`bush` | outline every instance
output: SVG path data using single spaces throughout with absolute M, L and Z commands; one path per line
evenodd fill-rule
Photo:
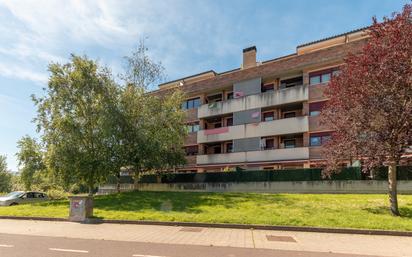
M 56 200 L 67 199 L 69 195 L 70 194 L 61 189 L 54 188 L 47 191 L 46 193 L 51 200 Z

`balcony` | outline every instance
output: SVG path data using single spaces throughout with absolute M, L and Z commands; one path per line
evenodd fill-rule
M 273 92 L 268 92 L 259 94 L 251 95 L 244 97 L 215 103 L 210 109 L 208 104 L 201 105 L 198 109 L 198 113 L 197 114 L 198 118 L 202 118 L 221 115 L 245 110 L 257 108 L 261 108 L 303 101 L 308 100 L 308 86 L 303 86 L 298 86 L 277 90 Z
M 282 119 L 275 120 L 266 122 L 262 122 L 254 124 L 246 124 L 234 126 L 225 127 L 214 129 L 206 130 L 202 130 L 197 133 L 197 143 L 207 143 L 224 141 L 236 139 L 256 137 L 272 136 L 288 134 L 301 133 L 307 132 L 309 129 L 308 120 L 308 116 L 300 116 L 302 117 L 297 117 Z
M 291 148 L 279 149 L 267 150 L 244 152 L 240 152 L 219 154 L 201 155 L 197 155 L 196 161 L 197 165 L 218 164 L 248 163 L 255 162 L 275 161 L 296 160 L 304 160 L 309 159 L 309 147 L 299 147 L 297 148 Z
M 321 125 L 320 122 L 320 117 L 319 115 L 317 116 L 310 116 L 309 119 L 309 129 L 311 132 L 318 131 L 322 131 L 329 130 L 331 129 L 324 125 Z

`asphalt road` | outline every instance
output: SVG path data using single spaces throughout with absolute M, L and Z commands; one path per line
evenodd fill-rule
M 3 257 L 110 257 L 194 257 L 251 257 L 255 256 L 260 257 L 341 257 L 359 257 L 362 255 L 357 255 L 296 251 L 274 250 L 244 248 L 204 246 L 181 245 L 130 242 L 84 239 L 73 239 L 57 237 L 31 236 L 23 235 L 0 234 L 0 256 Z

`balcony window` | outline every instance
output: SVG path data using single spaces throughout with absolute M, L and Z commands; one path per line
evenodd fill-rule
M 309 74 L 310 80 L 310 85 L 315 85 L 323 83 L 328 83 L 331 79 L 332 75 L 336 75 L 340 72 L 336 68 L 332 69 L 329 69 L 321 71 L 315 72 Z
M 318 116 L 320 113 L 322 108 L 323 108 L 326 103 L 326 101 L 324 101 L 322 102 L 310 103 L 309 106 L 309 110 L 310 116 Z
M 325 132 L 327 133 L 320 133 L 312 134 L 310 137 L 310 146 L 320 146 L 326 143 L 331 137 L 329 132 Z
M 303 77 L 298 77 L 294 78 L 283 80 L 280 81 L 280 87 L 281 89 L 288 88 L 296 86 L 303 85 Z
M 227 100 L 233 99 L 234 97 L 234 96 L 233 92 L 231 92 L 227 94 Z
M 274 112 L 267 112 L 263 113 L 263 121 L 273 121 L 274 119 Z
M 231 117 L 229 118 L 227 118 L 226 121 L 226 126 L 233 126 L 233 118 Z
M 275 148 L 274 145 L 274 138 L 263 138 L 261 142 L 262 144 L 262 148 L 265 150 L 270 150 Z
M 285 118 L 289 118 L 296 117 L 296 112 L 287 112 L 285 113 L 284 113 L 283 117 Z
M 185 110 L 196 108 L 198 108 L 201 104 L 200 98 L 193 98 L 195 99 L 190 99 L 183 102 L 182 105 L 182 109 Z
M 187 156 L 196 155 L 198 154 L 198 147 L 197 145 L 195 146 L 189 146 L 185 147 L 185 152 Z
M 218 94 L 207 96 L 207 103 L 221 102 L 223 97 L 222 98 L 222 94 L 220 93 Z
M 282 142 L 284 143 L 284 147 L 287 148 L 294 148 L 296 147 L 296 143 L 295 145 L 296 142 L 295 139 L 286 139 Z
M 199 123 L 197 122 L 193 123 L 191 123 L 187 124 L 188 131 L 189 133 L 193 133 L 199 131 L 200 129 Z
M 233 143 L 227 143 L 226 146 L 226 153 L 232 153 L 233 151 Z
M 261 90 L 262 94 L 264 92 L 269 92 L 274 91 L 274 84 L 272 83 L 273 84 L 268 84 L 262 85 Z

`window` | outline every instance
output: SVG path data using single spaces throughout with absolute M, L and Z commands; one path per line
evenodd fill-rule
M 200 129 L 199 123 L 197 122 L 193 123 L 191 123 L 187 124 L 188 131 L 189 133 L 193 133 L 199 131 Z
M 320 146 L 324 144 L 329 140 L 330 140 L 331 136 L 329 132 L 324 132 L 326 133 L 320 133 L 312 134 L 310 137 L 310 146 Z
M 283 80 L 280 81 L 280 87 L 281 89 L 286 88 L 288 88 L 301 85 L 303 84 L 303 77 L 297 77 L 295 78 L 294 78 Z
M 233 118 L 231 117 L 229 118 L 227 118 L 226 121 L 226 126 L 233 126 Z
M 218 146 L 213 147 L 213 153 L 216 154 L 220 154 L 221 152 L 221 146 L 220 145 Z
M 262 94 L 264 92 L 266 92 L 274 91 L 274 85 L 273 83 L 271 84 L 262 85 L 261 90 Z
M 226 153 L 232 153 L 233 151 L 233 143 L 227 143 L 226 146 Z
M 198 146 L 188 146 L 186 147 L 185 148 L 185 152 L 187 156 L 196 155 L 198 154 Z
M 273 121 L 274 119 L 274 112 L 267 112 L 263 113 L 263 121 Z
M 265 145 L 264 149 L 267 150 L 274 149 L 274 139 L 272 138 L 266 138 L 265 141 Z
M 317 72 L 316 72 L 309 74 L 310 80 L 310 85 L 314 85 L 322 83 L 326 83 L 330 81 L 332 76 L 333 75 L 337 75 L 339 74 L 339 70 L 336 69 L 338 68 L 333 68 L 335 69 L 330 69 Z
M 320 114 L 321 110 L 324 106 L 326 102 L 327 101 L 323 101 L 323 102 L 310 103 L 309 106 L 309 112 L 310 116 L 318 116 Z
M 234 97 L 234 96 L 233 92 L 231 92 L 227 94 L 227 100 L 233 99 Z
M 211 95 L 207 96 L 207 103 L 211 103 L 218 102 L 222 101 L 222 93 L 218 93 L 220 94 Z
M 285 139 L 284 142 L 284 147 L 287 148 L 295 148 L 295 139 Z
M 285 117 L 283 118 L 289 118 L 296 117 L 296 112 L 287 112 L 286 113 L 285 112 L 283 116 Z
M 193 98 L 195 99 L 190 99 L 183 102 L 182 105 L 182 109 L 185 110 L 196 108 L 198 108 L 201 104 L 200 98 Z

